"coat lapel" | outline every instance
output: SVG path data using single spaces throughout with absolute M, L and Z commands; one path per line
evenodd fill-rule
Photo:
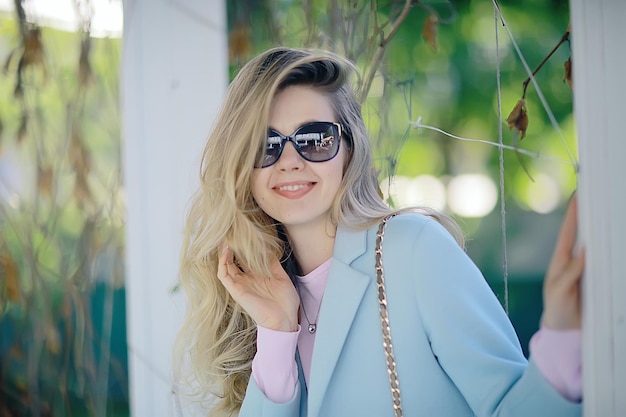
M 370 277 L 350 267 L 351 262 L 366 251 L 367 231 L 355 231 L 338 228 L 334 254 L 323 299 L 318 322 L 318 327 L 313 354 L 308 393 L 309 416 L 317 416 L 319 411 L 333 372 L 359 306 L 370 281 Z

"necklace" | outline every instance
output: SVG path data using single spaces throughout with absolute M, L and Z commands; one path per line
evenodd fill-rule
M 307 324 L 307 329 L 310 334 L 315 334 L 317 329 L 317 324 L 324 295 L 324 289 L 328 273 L 328 269 L 330 268 L 330 258 L 316 269 L 317 277 L 323 281 L 322 285 L 314 286 L 310 289 L 304 284 L 300 285 L 300 283 L 295 286 L 299 297 L 302 313 Z M 317 298 L 311 290 L 316 287 L 315 292 L 319 292 L 319 303 L 317 306 L 317 311 L 313 321 L 310 320 L 305 307 L 302 291 L 306 291 L 308 297 L 307 299 L 315 302 Z M 305 277 L 299 277 L 300 280 Z
M 303 303 L 301 302 L 302 311 L 304 315 L 306 321 L 308 325 L 308 332 L 313 335 L 316 331 L 317 325 L 317 320 L 319 316 L 319 307 L 315 318 L 315 322 L 312 323 L 309 319 L 305 309 Z M 320 309 L 321 307 L 321 302 L 320 304 Z
M 310 334 L 314 334 L 316 332 L 317 324 L 317 319 L 319 314 L 319 310 L 318 309 L 318 314 L 315 319 L 315 322 L 311 323 L 308 317 L 303 305 L 300 306 L 302 306 L 302 310 L 303 312 L 308 325 L 308 331 Z
M 298 291 L 300 298 L 301 303 L 300 303 L 303 314 L 308 326 L 307 328 L 309 333 L 313 335 L 316 331 L 317 327 L 317 322 L 318 320 L 321 307 L 321 300 L 313 323 L 310 321 L 306 312 L 300 291 Z

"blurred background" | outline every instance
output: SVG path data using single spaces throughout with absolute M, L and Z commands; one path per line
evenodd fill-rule
M 576 186 L 576 142 L 571 91 L 564 63 L 571 57 L 568 41 L 561 44 L 535 77 L 558 127 L 557 131 L 534 86 L 522 87 L 528 74 L 515 48 L 516 43 L 532 70 L 560 43 L 568 30 L 569 14 L 567 0 L 499 1 L 514 39 L 495 16 L 492 2 L 484 0 L 417 1 L 403 14 L 404 1 L 272 0 L 226 1 L 221 29 L 227 37 L 227 73 L 231 79 L 244 62 L 263 50 L 276 45 L 324 48 L 344 54 L 356 63 L 363 76 L 355 81 L 375 151 L 383 191 L 393 206 L 429 205 L 454 215 L 467 235 L 469 251 L 512 319 L 524 350 L 541 317 L 541 283 L 555 240 L 565 204 Z M 0 416 L 124 416 L 130 414 L 126 276 L 126 190 L 123 172 L 123 132 L 120 87 L 123 46 L 123 7 L 121 0 L 0 0 L 0 221 Z M 506 118 L 525 94 L 528 122 L 510 130 Z M 501 128 L 503 144 L 526 152 L 504 151 L 501 162 L 497 146 L 453 138 L 429 126 L 459 137 L 498 143 Z M 191 38 L 196 54 L 203 54 L 204 46 Z

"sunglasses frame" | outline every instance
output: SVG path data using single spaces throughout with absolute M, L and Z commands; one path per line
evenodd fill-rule
M 309 162 L 326 162 L 334 158 L 338 155 L 341 144 L 341 140 L 343 135 L 343 130 L 341 124 L 337 122 L 316 121 L 310 122 L 300 126 L 290 135 L 284 135 L 274 129 L 268 129 L 268 134 L 265 146 L 267 146 L 267 141 L 271 136 L 269 135 L 270 131 L 282 140 L 274 145 L 279 146 L 279 150 L 275 160 L 266 165 L 260 164 L 260 166 L 255 166 L 255 168 L 266 168 L 275 164 L 280 158 L 287 142 L 292 142 L 299 156 Z M 335 126 L 337 129 L 338 134 L 337 138 L 338 142 L 335 154 L 327 159 L 319 160 L 312 160 L 302 153 L 300 146 L 301 146 L 296 137 L 299 131 L 308 126 L 317 124 L 323 124 Z M 264 153 L 264 158 L 267 153 Z

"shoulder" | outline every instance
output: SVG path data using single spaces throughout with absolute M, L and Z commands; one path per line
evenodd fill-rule
M 423 276 L 438 277 L 444 281 L 446 275 L 465 273 L 468 268 L 474 269 L 473 263 L 469 258 L 467 254 L 445 227 L 436 220 L 426 215 L 418 213 L 400 213 L 389 220 L 385 229 L 382 246 L 387 265 L 393 264 L 395 269 L 402 273 L 408 272 Z M 370 233 L 371 250 L 375 251 L 377 226 Z
M 384 231 L 384 244 L 385 248 L 411 259 L 411 252 L 416 251 L 423 253 L 438 251 L 443 247 L 455 247 L 457 251 L 463 252 L 451 234 L 437 221 L 431 217 L 419 212 L 401 212 L 389 219 Z M 351 227 L 344 225 L 338 227 L 335 242 L 334 257 L 348 265 L 352 264 L 354 260 L 361 257 L 368 260 L 375 249 L 378 229 L 381 221 L 379 221 L 366 228 Z
M 385 231 L 385 239 L 394 241 L 399 240 L 405 243 L 426 240 L 431 242 L 440 241 L 443 243 L 452 243 L 458 247 L 454 238 L 446 228 L 438 221 L 432 217 L 426 214 L 418 212 L 401 212 L 389 219 Z M 375 234 L 378 229 L 378 225 L 372 228 Z

